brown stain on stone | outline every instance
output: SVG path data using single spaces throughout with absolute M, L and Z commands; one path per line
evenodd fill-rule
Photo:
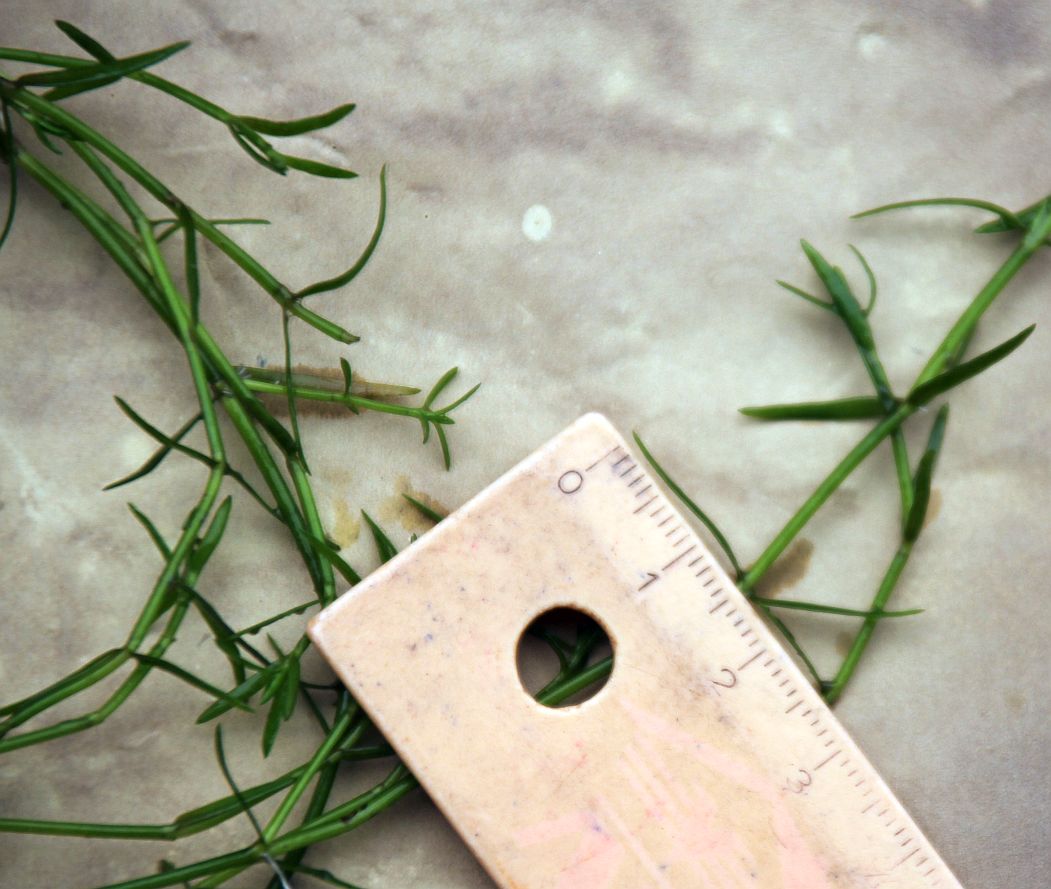
M 775 597 L 782 591 L 797 584 L 807 574 L 814 549 L 813 543 L 808 538 L 799 538 L 766 573 L 757 586 L 757 592 L 763 597 Z
M 1005 702 L 1012 715 L 1019 716 L 1023 713 L 1026 705 L 1026 699 L 1023 693 L 1014 691 L 1008 692 L 1005 696 Z
M 380 508 L 379 515 L 382 520 L 387 522 L 396 521 L 407 531 L 420 534 L 430 529 L 435 524 L 420 512 L 414 505 L 405 499 L 406 494 L 426 505 L 440 514 L 447 515 L 450 511 L 447 507 L 428 495 L 413 488 L 407 476 L 401 475 L 395 480 L 395 494 L 384 501 Z
M 333 504 L 334 520 L 330 533 L 333 539 L 340 547 L 347 547 L 355 543 L 359 536 L 361 528 L 361 521 L 352 514 L 346 501 L 338 498 Z
M 840 657 L 844 658 L 848 655 L 854 640 L 854 634 L 848 631 L 841 631 L 836 637 L 835 644 L 835 648 Z

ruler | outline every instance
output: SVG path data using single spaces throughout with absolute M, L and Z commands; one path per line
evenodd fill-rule
M 500 887 L 517 889 L 959 889 L 960 884 L 776 639 L 608 420 L 589 413 L 317 616 L 308 631 L 320 650 Z M 516 642 L 538 614 L 566 606 L 594 616 L 610 637 L 616 660 L 607 685 L 588 701 L 558 710 L 540 706 L 524 690 L 516 670 Z

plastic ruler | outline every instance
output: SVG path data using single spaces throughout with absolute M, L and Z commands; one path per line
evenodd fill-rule
M 767 627 L 607 420 L 589 413 L 317 616 L 309 631 L 322 652 L 494 879 L 504 889 L 839 889 L 959 889 L 960 884 Z M 538 614 L 566 605 L 594 616 L 611 637 L 616 659 L 608 683 L 596 696 L 579 705 L 555 709 L 536 704 L 519 683 L 515 654 L 519 636 Z

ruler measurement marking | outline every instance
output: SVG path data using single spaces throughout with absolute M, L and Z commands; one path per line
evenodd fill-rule
M 765 653 L 765 648 L 753 655 L 746 661 L 738 667 L 738 672 L 740 672 L 750 665 Z
M 903 864 L 910 858 L 918 852 L 918 849 L 914 848 L 903 858 L 898 861 L 894 866 L 895 868 Z
M 696 549 L 696 545 L 694 545 L 681 553 L 665 565 L 661 570 L 666 571 L 691 552 Z
M 641 512 L 647 507 L 653 503 L 654 501 L 658 499 L 656 495 L 633 511 L 635 515 Z
M 616 445 L 604 454 L 584 470 L 589 472 L 595 468 L 607 458 L 617 451 L 621 449 L 621 445 Z
M 714 585 L 716 580 L 712 564 L 702 564 L 707 553 L 702 551 L 687 562 L 689 568 L 700 566 L 694 576 L 699 579 L 710 572 L 712 576 L 702 583 L 702 589 Z M 655 488 L 643 469 L 640 474 L 629 479 L 627 488 L 632 489 L 645 482 L 635 493 L 635 498 L 640 499 Z M 731 605 L 732 593 L 725 597 L 723 588 L 718 586 L 709 593 L 715 601 L 708 614 L 714 615 Z M 678 523 L 665 532 L 664 537 L 670 541 L 673 548 L 682 546 L 693 536 L 689 527 L 676 539 L 672 540 L 684 527 Z M 752 636 L 748 649 L 760 645 L 761 640 L 745 622 L 744 615 L 731 622 L 734 628 L 745 626 L 739 634 L 742 639 Z M 698 544 L 695 540 L 660 569 L 662 575 L 698 549 Z M 762 646 L 737 667 L 738 673 L 760 660 L 769 651 Z M 632 511 L 636 516 L 656 503 L 660 495 L 656 491 Z M 856 782 L 852 781 L 854 789 L 861 792 L 862 799 L 873 794 L 872 786 L 861 791 L 868 781 L 862 774 Z M 785 697 L 792 698 L 798 694 L 798 688 L 790 686 L 791 678 L 786 676 L 776 685 L 780 690 L 788 686 Z M 836 748 L 815 767 L 815 772 L 842 756 L 842 749 Z M 783 711 L 786 716 L 798 710 L 807 702 L 800 696 Z M 662 529 L 676 518 L 676 512 L 673 508 L 670 514 L 656 521 L 656 527 Z M 870 812 L 882 801 L 878 795 L 860 810 L 861 816 Z M 648 516 L 656 520 L 668 509 L 667 504 L 659 504 Z M 645 588 L 659 579 L 658 575 L 648 571 L 650 577 L 640 589 Z M 731 620 L 738 612 L 738 607 L 731 607 L 722 614 Z M 624 479 L 639 465 L 634 463 L 617 476 Z M 852 767 L 845 776 L 852 779 L 859 774 L 859 767 Z M 839 767 L 846 769 L 851 763 L 849 758 L 844 757 L 839 760 Z M 820 718 L 816 717 L 808 721 L 811 729 L 819 728 Z M 724 668 L 734 684 L 724 686 L 730 688 L 737 683 L 736 676 L 728 668 Z M 800 713 L 805 719 L 815 713 L 813 708 L 805 708 Z M 783 673 L 782 668 L 776 667 L 769 675 L 775 679 Z M 775 663 L 777 658 L 769 657 L 762 665 L 768 668 Z M 828 733 L 828 729 L 821 727 L 814 736 L 820 738 Z M 835 744 L 836 739 L 832 736 L 823 744 L 826 749 Z M 610 465 L 615 469 L 627 459 L 626 455 Z M 918 850 L 917 846 L 898 863 L 904 863 Z M 929 860 L 925 857 L 915 863 L 919 867 Z M 606 459 L 618 452 L 616 448 L 601 459 Z M 885 808 L 876 816 L 881 818 L 889 810 Z M 924 876 L 929 877 L 937 868 L 931 868 Z M 904 848 L 912 841 L 911 837 L 901 844 Z M 898 836 L 906 829 L 902 827 L 893 836 Z M 887 826 L 893 825 L 893 815 Z
M 713 683 L 730 689 L 739 684 L 736 674 L 760 661 L 764 669 L 762 678 L 768 676 L 775 680 L 784 672 L 777 664 L 778 656 L 769 656 L 768 648 L 762 646 L 764 632 L 769 632 L 766 627 L 759 627 L 759 636 L 746 621 L 746 615 L 751 613 L 740 604 L 748 598 L 736 599 L 733 594 L 742 595 L 736 588 L 724 588 L 714 583 L 718 578 L 713 569 L 718 563 L 705 548 L 702 542 L 688 525 L 678 523 L 671 526 L 664 535 L 673 551 L 666 553 L 667 562 L 658 571 L 639 571 L 638 576 L 647 578 L 638 589 L 642 590 L 662 579 L 663 575 L 680 562 L 693 554 L 687 564 L 689 568 L 700 567 L 694 576 L 701 580 L 706 573 L 711 575 L 701 586 L 705 589 L 715 586 L 709 594 L 713 604 L 708 613 L 714 615 L 721 611 L 730 620 L 734 628 L 740 628 L 739 637 L 751 640 L 741 646 L 739 658 L 744 658 L 734 672 L 727 667 L 721 668 L 727 675 L 728 682 L 717 681 Z M 605 482 L 613 482 L 614 475 L 622 481 L 615 486 L 618 492 L 623 488 L 634 491 L 634 497 L 640 505 L 631 512 L 637 516 L 651 506 L 657 507 L 647 515 L 653 519 L 657 528 L 663 529 L 680 516 L 677 505 L 656 502 L 662 498 L 658 487 L 641 460 L 636 462 L 629 447 L 617 444 L 588 466 L 585 471 L 590 472 L 605 462 L 611 467 L 611 473 L 591 482 L 588 490 L 603 491 Z M 863 759 L 861 766 L 853 766 L 850 759 L 843 755 L 843 749 L 834 747 L 821 762 L 813 768 L 815 772 L 839 758 L 838 764 L 855 790 L 847 790 L 848 784 L 837 785 L 844 790 L 837 792 L 835 782 L 819 781 L 807 793 L 826 787 L 821 793 L 829 793 L 835 805 L 850 805 L 850 798 L 846 793 L 852 793 L 865 805 L 859 812 L 864 817 L 882 803 L 888 803 L 878 780 L 874 782 L 875 788 L 869 785 L 871 776 L 879 777 Z M 793 679 L 803 683 L 804 678 L 797 673 L 793 674 L 794 664 L 786 663 L 787 673 L 777 684 L 778 689 L 787 689 L 784 693 L 783 714 L 787 716 L 798 711 L 810 726 L 804 734 L 814 737 L 815 741 L 830 733 L 829 729 L 821 726 L 819 717 L 823 712 L 807 706 L 806 695 L 799 695 L 799 687 L 792 684 Z M 915 837 L 906 835 L 900 846 L 905 855 L 892 867 L 896 868 L 909 861 L 920 852 L 928 852 L 935 856 L 921 833 Z M 938 860 L 934 867 L 928 867 L 930 859 L 926 854 L 913 861 L 916 874 L 909 879 L 923 878 L 925 886 L 934 887 L 942 884 L 940 878 L 929 879 L 938 871 Z M 788 790 L 798 794 L 810 784 L 809 773 L 800 768 L 801 780 L 789 779 Z M 881 866 L 874 864 L 864 871 L 875 885 L 886 874 L 875 871 L 886 871 L 886 863 Z M 832 725 L 833 731 L 824 745 L 826 751 L 836 743 L 836 734 L 842 742 L 843 736 L 837 725 Z M 905 825 L 894 831 L 893 837 L 904 836 L 909 826 L 909 820 L 905 815 Z M 732 637 L 725 635 L 729 629 L 716 628 L 716 632 L 723 633 L 722 641 L 728 645 Z M 873 855 L 877 852 L 876 837 L 872 837 L 871 846 L 866 851 Z M 726 703 L 717 705 L 732 714 L 735 704 Z M 568 490 L 559 481 L 559 489 L 565 494 L 574 494 L 579 488 Z M 889 832 L 896 819 L 893 813 L 885 823 Z M 885 806 L 877 815 L 881 820 L 892 806 Z M 776 716 L 776 710 L 772 709 L 774 702 L 770 702 L 769 716 Z M 731 692 L 724 697 L 730 702 L 738 692 Z M 607 527 L 616 533 L 622 530 L 611 524 Z M 634 500 L 625 498 L 626 503 L 634 504 Z M 953 882 L 953 889 L 960 889 L 957 883 Z M 595 531 L 607 526 L 596 525 Z M 702 564 L 707 555 L 709 564 Z M 910 851 L 909 844 L 917 840 Z M 729 658 L 734 656 L 728 652 L 724 655 Z M 786 699 L 796 697 L 794 703 Z M 894 803 L 894 798 L 890 795 L 889 802 Z M 670 513 L 659 519 L 664 512 Z M 867 778 L 865 769 L 870 770 Z M 851 813 L 859 811 L 851 808 Z M 700 545 L 701 553 L 696 552 Z
M 814 771 L 818 770 L 832 761 L 835 757 L 839 755 L 841 751 L 837 749 L 830 755 L 820 763 L 814 767 Z

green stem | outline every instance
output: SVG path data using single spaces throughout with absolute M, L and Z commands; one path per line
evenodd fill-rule
M 882 441 L 893 432 L 918 409 L 906 403 L 899 406 L 896 411 L 878 424 L 846 455 L 790 519 L 756 560 L 738 584 L 742 591 L 750 594 L 763 575 L 813 516 L 842 483 Z
M 839 699 L 852 676 L 878 624 L 878 618 L 875 614 L 866 618 L 841 666 L 824 695 L 827 702 L 832 705 Z M 872 612 L 882 612 L 891 596 L 912 551 L 912 543 L 903 541 L 893 558 L 883 578 L 871 607 Z
M 443 411 L 390 403 L 338 391 L 321 388 L 302 386 L 294 386 L 295 398 L 300 399 L 339 404 L 381 412 L 414 418 L 441 424 L 452 424 L 452 419 Z M 250 391 L 267 394 L 287 397 L 288 389 L 284 384 L 252 379 L 248 379 L 243 382 Z

